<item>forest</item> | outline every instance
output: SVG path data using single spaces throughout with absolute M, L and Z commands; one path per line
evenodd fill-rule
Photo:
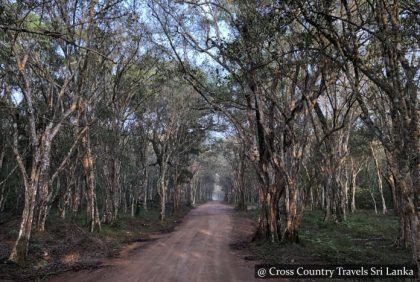
M 0 250 L 0 279 L 25 279 L 20 274 L 30 272 L 26 279 L 34 279 L 33 271 L 56 268 L 61 255 L 85 244 L 100 249 L 118 242 L 119 247 L 139 239 L 141 234 L 170 231 L 194 226 L 191 220 L 210 221 L 211 213 L 220 214 L 220 230 L 249 226 L 247 240 L 232 247 L 238 252 L 251 252 L 257 261 L 284 262 L 302 249 L 315 248 L 312 253 L 338 254 L 330 260 L 336 263 L 360 262 L 369 263 L 369 253 L 361 250 L 367 246 L 381 251 L 382 262 L 414 265 L 419 272 L 420 250 L 420 52 L 420 3 L 415 0 L 259 0 L 21 0 L 0 0 Z M 355 260 L 335 244 L 335 240 L 358 229 L 360 237 L 349 239 Z M 74 246 L 58 248 L 60 237 L 77 231 Z M 184 250 L 188 255 L 205 251 Z M 309 263 L 329 260 L 310 258 Z M 209 240 L 213 231 L 202 232 Z M 186 279 L 208 281 L 197 277 Z M 354 242 L 363 244 L 358 250 Z M 393 253 L 400 258 L 392 261 Z

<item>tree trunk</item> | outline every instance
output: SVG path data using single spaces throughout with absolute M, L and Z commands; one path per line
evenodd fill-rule
M 355 213 L 356 209 L 356 205 L 355 196 L 356 189 L 355 180 L 354 183 L 352 178 L 352 195 L 351 210 L 352 213 Z
M 351 208 L 351 212 L 354 213 L 355 213 L 356 209 L 356 203 L 355 199 L 356 189 L 356 184 L 357 174 L 352 165 L 352 174 L 351 187 L 352 195 Z
M 372 144 L 371 143 L 370 147 L 374 161 L 376 172 L 378 184 L 378 189 L 380 193 L 382 206 L 382 213 L 385 214 L 387 213 L 387 209 L 385 200 L 383 192 L 383 188 L 382 175 L 380 169 L 379 163 L 375 153 L 375 151 Z
M 253 241 L 263 240 L 267 240 L 271 242 L 278 242 L 281 240 L 280 225 L 280 219 L 278 211 L 278 205 L 279 199 L 278 195 L 273 194 L 265 189 L 260 188 L 260 213 L 259 215 L 257 229 L 253 239 Z
M 341 184 L 342 189 L 341 202 L 341 208 L 343 215 L 343 219 L 346 220 L 347 220 L 348 208 L 348 180 L 347 171 L 346 174 L 345 180 L 343 184 Z
M 35 144 L 30 178 L 28 179 L 26 168 L 20 155 L 18 145 L 17 126 L 15 123 L 14 141 L 13 148 L 22 176 L 25 188 L 25 201 L 20 228 L 19 234 L 14 246 L 8 259 L 19 264 L 23 264 L 27 254 L 32 229 L 32 225 L 36 203 L 36 198 L 38 190 L 41 190 L 48 182 L 48 175 L 50 164 L 50 145 L 51 139 L 41 138 L 41 145 L 37 141 Z
M 391 169 L 388 169 L 388 171 L 385 179 L 386 179 L 389 186 L 391 190 L 393 205 L 394 210 L 395 214 L 398 214 L 399 207 L 399 203 L 397 195 L 397 193 L 395 185 L 395 178 L 391 171 Z
M 374 206 L 375 214 L 378 214 L 376 202 L 376 200 L 374 196 L 372 191 L 369 191 L 371 196 L 372 200 Z
M 149 186 L 149 175 L 148 170 L 149 169 L 145 168 L 145 179 L 143 183 L 144 194 L 143 201 L 143 207 L 144 211 L 146 211 L 148 210 L 147 205 L 147 199 L 149 195 L 149 190 L 148 192 Z
M 399 213 L 401 226 L 400 227 L 400 240 L 404 246 L 411 248 L 413 256 L 413 261 L 418 263 L 418 259 L 420 258 L 418 242 L 419 242 L 419 230 L 418 207 L 416 207 L 416 201 L 420 194 L 415 190 L 419 188 L 412 185 L 419 181 L 411 178 L 416 172 L 410 172 L 409 168 L 405 166 L 403 160 L 399 160 L 398 167 L 397 166 L 398 172 L 396 180 L 396 186 L 399 190 L 397 194 L 400 196 L 400 206 Z
M 179 166 L 175 165 L 175 169 L 174 173 L 173 184 L 174 189 L 173 196 L 173 201 L 174 205 L 173 208 L 173 212 L 174 214 L 179 212 L 180 206 L 180 186 L 178 183 L 178 167 Z
M 84 153 L 82 162 L 84 170 L 86 180 L 87 190 L 87 211 L 90 228 L 90 232 L 94 232 L 96 225 L 100 231 L 101 230 L 101 226 L 97 204 L 96 195 L 95 173 L 93 165 L 93 158 L 90 141 L 89 130 L 86 131 L 82 139 L 82 143 L 84 147 Z
M 110 161 L 110 170 L 106 169 L 104 174 L 107 175 L 107 179 L 108 179 L 106 187 L 105 196 L 105 201 L 104 220 L 103 220 L 106 224 L 110 224 L 114 222 L 117 217 L 118 203 L 118 199 L 117 195 L 119 192 L 119 175 L 118 158 L 116 155 L 115 148 L 112 148 L 111 151 L 112 158 Z
M 196 204 L 196 200 L 197 190 L 199 189 L 200 183 L 197 178 L 197 180 L 194 183 L 193 188 L 192 186 L 193 190 L 192 188 L 191 202 L 192 206 L 195 206 Z
M 339 221 L 342 219 L 341 206 L 340 204 L 341 200 L 341 190 L 339 185 L 336 180 L 336 172 L 335 168 L 330 167 L 329 169 L 330 173 L 326 173 L 324 176 L 325 182 L 325 214 L 324 221 Z
M 352 158 L 350 159 L 351 171 L 351 188 L 352 198 L 351 207 L 351 211 L 353 214 L 356 210 L 356 202 L 355 198 L 357 183 L 357 176 L 361 171 L 364 165 L 364 161 L 362 161 L 356 166 L 355 160 Z
M 160 202 L 160 213 L 159 217 L 160 221 L 164 221 L 166 216 L 165 212 L 166 206 L 166 183 L 163 177 L 159 180 L 158 194 L 159 192 Z
M 50 203 L 49 199 L 52 195 L 49 195 L 49 185 L 48 180 L 43 177 L 41 178 L 44 178 L 41 185 L 40 184 L 39 197 L 39 201 L 37 207 L 38 215 L 35 217 L 37 218 L 36 225 L 36 230 L 41 232 L 45 231 L 45 222 L 48 214 L 49 208 L 48 208 Z
M 157 188 L 160 199 L 160 213 L 159 218 L 162 223 L 165 220 L 166 216 L 166 203 L 167 183 L 167 175 L 168 165 L 166 162 L 162 162 L 160 166 L 160 173 L 158 181 L 158 186 Z
M 49 199 L 51 196 L 49 193 L 49 171 L 51 159 L 50 160 L 51 152 L 51 145 L 52 137 L 49 129 L 46 129 L 41 140 L 42 152 L 41 166 L 40 171 L 38 183 L 38 193 L 39 201 L 37 205 L 37 211 L 36 230 L 43 232 L 45 229 L 45 223 L 48 212 Z
M 245 166 L 245 157 L 246 159 L 245 151 L 245 147 L 246 146 L 242 145 L 241 146 L 236 154 L 238 158 L 237 161 L 237 166 L 233 174 L 234 174 L 234 184 L 236 200 L 235 200 L 237 208 L 242 211 L 246 211 L 247 210 L 246 199 L 246 189 L 244 180 Z
M 286 227 L 283 236 L 282 240 L 286 242 L 293 243 L 299 243 L 298 228 L 303 211 L 301 211 L 301 214 L 298 214 L 298 193 L 296 183 L 288 181 L 290 182 L 286 186 L 285 200 L 286 202 Z
M 239 171 L 237 172 L 238 192 L 238 209 L 242 211 L 246 211 L 247 210 L 246 199 L 246 190 L 244 181 L 245 161 L 245 152 L 241 153 L 241 158 L 239 167 Z
M 179 212 L 180 208 L 180 185 L 178 184 L 177 183 L 174 187 L 174 191 L 173 195 L 174 199 L 174 213 L 175 213 Z
M 38 183 L 36 180 L 38 176 L 38 173 L 32 175 L 32 181 L 25 186 L 25 203 L 22 215 L 19 234 L 11 253 L 9 259 L 14 262 L 19 264 L 23 264 L 27 255 L 30 237 L 31 235 L 33 217 L 36 199 L 37 189 Z

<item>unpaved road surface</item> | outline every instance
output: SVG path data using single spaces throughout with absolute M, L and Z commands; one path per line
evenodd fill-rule
M 126 257 L 108 261 L 109 266 L 95 270 L 87 270 L 76 272 L 70 272 L 53 278 L 52 281 L 177 281 L 254 281 L 254 266 L 256 262 L 245 261 L 243 251 L 234 250 L 228 245 L 251 234 L 252 228 L 248 221 L 235 218 L 231 207 L 218 202 L 209 202 L 193 210 L 185 217 L 183 222 L 172 232 L 155 241 L 133 251 Z

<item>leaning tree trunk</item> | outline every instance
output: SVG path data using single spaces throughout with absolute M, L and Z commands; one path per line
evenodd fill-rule
M 23 264 L 27 255 L 30 237 L 31 235 L 34 210 L 35 206 L 38 183 L 37 179 L 40 171 L 34 170 L 36 171 L 32 174 L 30 182 L 25 184 L 25 201 L 24 208 L 22 213 L 22 217 L 19 234 L 17 239 L 12 249 L 9 259 L 14 262 L 19 264 Z
M 11 253 L 9 260 L 22 264 L 26 258 L 32 229 L 32 225 L 36 203 L 36 198 L 37 192 L 45 183 L 47 179 L 45 175 L 48 173 L 49 165 L 49 159 L 45 155 L 35 158 L 32 166 L 30 179 L 26 179 L 26 173 L 23 174 L 25 189 L 25 203 L 22 215 L 19 234 Z M 21 170 L 25 169 L 21 160 L 17 161 L 21 163 Z
M 31 168 L 31 176 L 27 175 L 25 166 L 18 147 L 18 143 L 17 124 L 14 124 L 13 148 L 22 176 L 25 188 L 25 202 L 20 227 L 19 234 L 9 257 L 10 260 L 19 264 L 23 264 L 27 255 L 32 228 L 37 193 L 48 181 L 48 176 L 50 164 L 50 153 L 52 136 L 44 133 L 39 144 L 38 140 L 34 140 L 34 147 L 33 160 Z

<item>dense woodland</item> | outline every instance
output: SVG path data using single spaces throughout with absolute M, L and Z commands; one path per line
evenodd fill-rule
M 378 213 L 399 215 L 399 231 L 395 235 L 397 245 L 410 251 L 415 264 L 420 258 L 419 214 L 420 210 L 420 100 L 419 89 L 420 7 L 417 1 L 348 0 L 270 1 L 201 0 L 195 1 L 151 1 L 94 0 L 14 1 L 2 0 L 0 7 L 0 113 L 2 137 L 0 141 L 0 218 L 21 215 L 20 229 L 9 259 L 21 263 L 25 261 L 32 232 L 48 230 L 48 217 L 57 213 L 63 220 L 84 214 L 87 230 L 100 233 L 101 226 L 116 222 L 123 213 L 135 216 L 152 208 L 159 208 L 161 221 L 184 205 L 194 205 L 219 197 L 243 210 L 250 206 L 258 207 L 259 215 L 254 240 L 299 242 L 299 227 L 306 210 L 322 210 L 324 221 L 343 221 L 358 209 L 371 209 Z

